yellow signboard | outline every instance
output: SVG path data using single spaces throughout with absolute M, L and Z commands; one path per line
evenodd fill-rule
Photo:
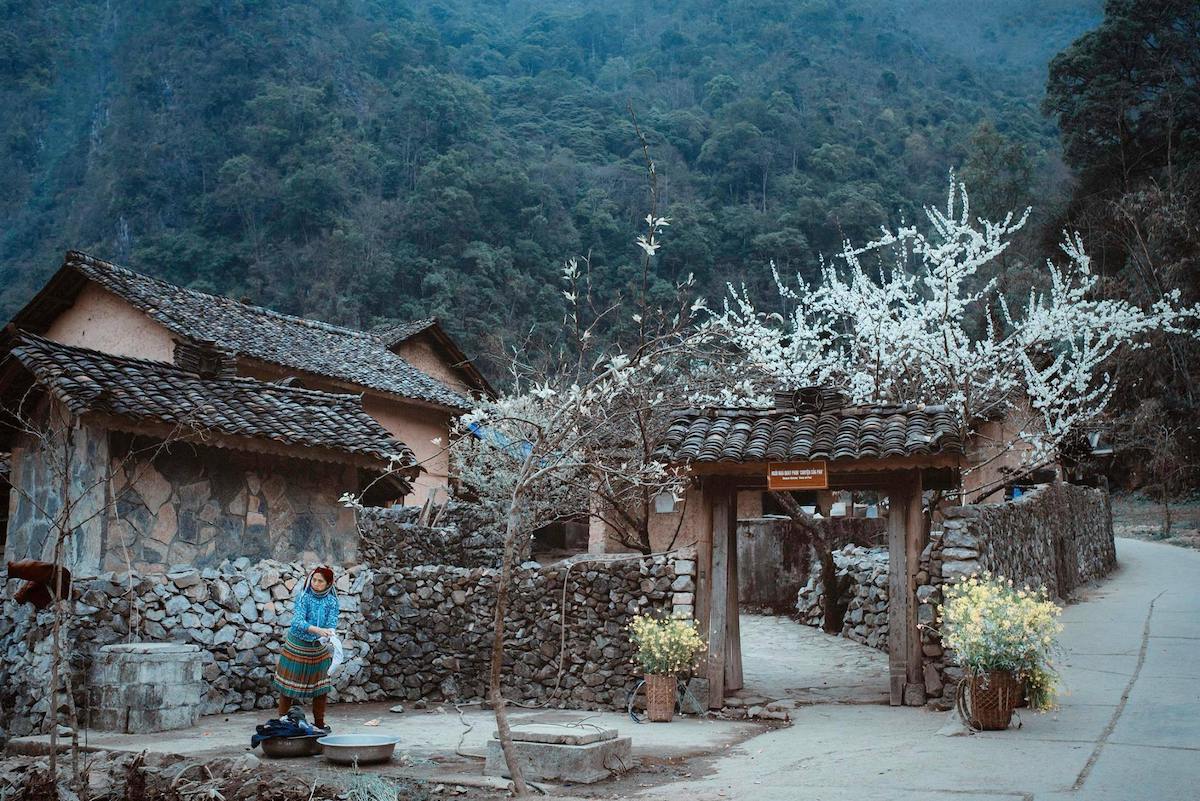
M 828 489 L 828 475 L 825 460 L 816 461 L 773 463 L 768 463 L 768 490 L 809 490 Z

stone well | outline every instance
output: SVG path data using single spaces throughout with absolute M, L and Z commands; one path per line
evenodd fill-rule
M 176 643 L 133 643 L 107 645 L 100 649 L 93 672 L 90 726 L 96 730 L 144 733 L 186 728 L 197 724 L 206 687 L 203 681 L 200 649 L 197 645 Z

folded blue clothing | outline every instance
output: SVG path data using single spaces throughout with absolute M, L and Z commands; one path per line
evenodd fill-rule
M 257 747 L 262 741 L 269 739 L 305 736 L 325 733 L 307 722 L 273 718 L 266 723 L 256 726 L 256 734 L 252 735 L 251 742 L 251 748 Z

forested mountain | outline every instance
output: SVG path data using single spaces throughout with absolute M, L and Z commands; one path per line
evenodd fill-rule
M 563 258 L 589 253 L 603 289 L 617 293 L 634 272 L 636 223 L 648 210 L 647 180 L 629 109 L 635 110 L 656 161 L 664 212 L 672 221 L 658 265 L 657 290 L 691 271 L 716 295 L 728 279 L 762 280 L 768 259 L 788 268 L 816 265 L 816 256 L 944 196 L 948 168 L 962 169 L 990 208 L 1050 197 L 1063 178 L 1056 127 L 1040 110 L 1049 60 L 1101 17 L 1098 0 L 999 0 L 985 4 L 935 0 L 669 0 L 649 6 L 627 0 L 449 0 L 407 3 L 396 0 L 0 0 L 0 220 L 0 310 L 6 317 L 49 275 L 66 248 L 80 248 L 190 286 L 358 327 L 435 313 L 475 351 L 492 351 L 534 327 L 560 325 L 559 274 Z

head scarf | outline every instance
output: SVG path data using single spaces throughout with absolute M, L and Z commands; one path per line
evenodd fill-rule
M 320 566 L 312 571 L 306 583 L 306 589 L 316 595 L 323 595 L 334 590 L 334 575 L 332 569 L 326 566 Z M 319 575 L 325 579 L 327 585 L 325 591 L 317 592 L 312 586 L 312 578 Z

